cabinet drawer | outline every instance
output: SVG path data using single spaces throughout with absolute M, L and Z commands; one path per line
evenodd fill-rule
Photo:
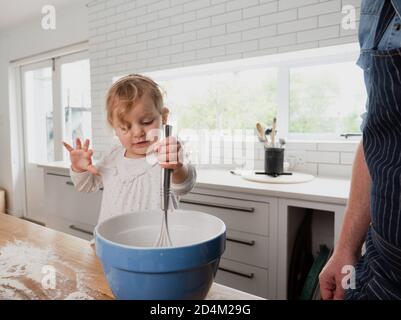
M 180 198 L 180 208 L 182 209 L 198 211 L 209 213 L 223 220 L 227 228 L 239 231 L 252 233 L 261 235 L 268 236 L 269 203 L 246 200 L 241 200 L 230 198 L 220 197 L 201 194 L 191 193 Z
M 46 211 L 47 216 L 55 216 L 80 223 L 90 225 L 96 225 L 100 211 L 102 192 L 89 193 L 79 192 L 75 189 L 69 177 L 51 174 L 46 174 L 45 179 Z
M 225 258 L 264 268 L 268 268 L 268 238 L 263 236 L 241 232 L 229 229 L 228 228 L 226 235 L 226 249 L 222 257 Z
M 81 238 L 89 241 L 93 239 L 93 231 L 95 227 L 93 226 L 71 221 L 55 216 L 50 216 L 46 224 L 46 227 L 62 232 Z
M 256 295 L 264 298 L 268 298 L 269 291 L 268 288 L 268 269 L 259 268 L 239 263 L 225 259 L 221 259 L 220 261 L 219 268 L 215 280 L 216 282 L 233 288 L 239 290 Z

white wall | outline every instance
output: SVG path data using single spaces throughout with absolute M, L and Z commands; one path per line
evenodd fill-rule
M 341 27 L 342 7 L 349 4 L 356 6 L 359 19 L 360 0 L 193 0 L 94 0 L 89 5 L 90 51 L 92 80 L 93 118 L 93 140 L 97 158 L 108 148 L 111 140 L 110 132 L 105 123 L 104 105 L 105 95 L 113 76 L 130 73 L 174 68 L 178 67 L 259 56 L 283 52 L 357 42 L 357 25 L 355 30 L 345 30 Z M 351 172 L 350 160 L 356 147 L 356 143 L 330 144 L 310 143 L 312 144 L 289 144 L 288 151 L 294 152 L 301 151 L 305 154 L 306 163 L 296 169 L 315 174 L 349 177 Z M 261 151 L 254 156 L 257 166 L 261 167 Z
M 3 30 L 0 34 L 0 186 L 6 189 L 8 193 L 8 206 L 11 213 L 20 214 L 22 210 L 18 202 L 18 177 L 15 167 L 18 155 L 16 146 L 11 144 L 15 137 L 15 132 L 9 130 L 13 128 L 13 115 L 14 109 L 10 110 L 9 95 L 9 62 L 13 60 L 55 49 L 88 40 L 88 23 L 86 1 L 68 6 L 60 8 L 56 7 L 56 30 L 46 31 L 41 28 L 41 24 L 40 7 L 38 17 L 19 26 L 8 30 Z

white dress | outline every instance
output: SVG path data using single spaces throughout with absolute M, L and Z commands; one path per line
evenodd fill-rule
M 110 151 L 98 162 L 95 165 L 101 176 L 96 176 L 88 172 L 79 173 L 75 172 L 70 168 L 70 175 L 76 189 L 81 192 L 95 192 L 104 187 L 100 213 L 98 223 L 99 223 L 111 217 L 121 214 L 160 209 L 161 201 L 160 191 L 161 187 L 161 176 L 162 170 L 154 153 L 145 158 L 135 159 L 125 157 L 125 148 L 120 144 L 112 147 Z M 188 177 L 183 183 L 171 185 L 174 194 L 178 197 L 191 191 L 195 184 L 196 180 L 196 171 L 193 165 L 188 164 Z

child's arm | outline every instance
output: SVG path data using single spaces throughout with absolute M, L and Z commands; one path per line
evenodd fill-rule
M 92 159 L 93 151 L 89 149 L 89 145 L 90 141 L 86 140 L 83 147 L 79 138 L 77 138 L 76 143 L 76 147 L 75 149 L 66 143 L 64 141 L 63 143 L 66 148 L 69 152 L 71 161 L 70 174 L 71 179 L 76 189 L 81 192 L 96 192 L 101 188 L 102 184 L 102 180 L 98 170 L 92 163 Z
M 97 191 L 103 186 L 102 179 L 100 175 L 95 175 L 92 173 L 88 171 L 82 172 L 75 172 L 71 166 L 70 168 L 70 175 L 71 179 L 74 184 L 75 188 L 80 192 L 84 192 L 88 193 Z
M 180 142 L 176 138 L 171 136 L 159 142 L 155 149 L 158 154 L 158 158 L 160 165 L 164 168 L 171 169 L 173 170 L 172 179 L 172 183 L 171 185 L 174 192 L 177 196 L 185 195 L 192 190 L 196 182 L 196 172 L 195 167 L 189 164 L 184 164 L 184 154 L 183 149 Z
M 188 193 L 194 188 L 196 181 L 197 176 L 195 167 L 191 164 L 187 164 L 182 166 L 179 170 L 183 170 L 181 174 L 178 170 L 177 175 L 182 175 L 178 181 L 180 181 L 179 183 L 175 183 L 174 174 L 173 177 L 171 186 L 174 192 L 177 196 L 181 196 L 186 194 Z M 185 177 L 183 181 L 181 179 Z M 186 173 L 184 176 L 184 171 Z

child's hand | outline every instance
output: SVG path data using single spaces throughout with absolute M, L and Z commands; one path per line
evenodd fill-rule
M 88 171 L 95 175 L 100 175 L 96 167 L 92 165 L 92 160 L 93 150 L 89 149 L 88 150 L 90 142 L 89 139 L 85 140 L 83 148 L 79 137 L 76 140 L 76 150 L 64 141 L 63 144 L 70 154 L 71 163 L 71 167 L 73 171 L 78 172 L 83 172 Z
M 175 137 L 171 136 L 159 142 L 155 148 L 156 153 L 157 152 L 160 165 L 163 168 L 172 169 L 175 174 L 179 169 L 183 167 L 183 150 L 179 141 Z

